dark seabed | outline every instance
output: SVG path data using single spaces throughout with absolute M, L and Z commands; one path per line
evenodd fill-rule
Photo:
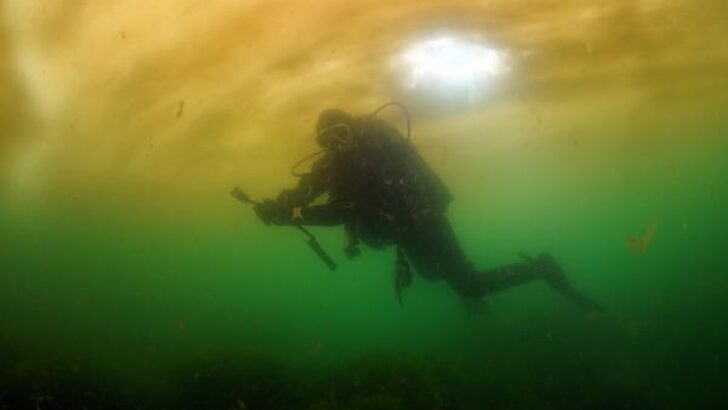
M 728 409 L 728 44 L 727 8 L 723 1 L 508 2 L 266 1 L 121 1 L 113 3 L 7 0 L 0 7 L 0 410 L 106 409 L 499 410 L 569 409 L 573 410 Z M 412 115 L 412 142 L 454 193 L 448 216 L 469 259 L 481 270 L 517 261 L 520 254 L 553 253 L 576 286 L 605 306 L 603 314 L 577 308 L 539 281 L 491 295 L 476 309 L 466 306 L 446 284 L 417 276 L 399 304 L 394 289 L 395 249 L 364 249 L 358 259 L 345 258 L 342 228 L 310 228 L 340 266 L 331 272 L 306 245 L 306 237 L 292 228 L 263 226 L 249 207 L 230 198 L 230 189 L 239 184 L 256 198 L 269 198 L 297 181 L 287 172 L 298 159 L 315 150 L 314 123 L 319 111 L 335 106 L 362 115 L 391 99 L 403 102 Z M 481 83 L 409 84 L 398 56 L 417 40 L 444 34 L 500 49 L 504 65 Z M 385 117 L 402 130 L 402 117 L 394 110 Z

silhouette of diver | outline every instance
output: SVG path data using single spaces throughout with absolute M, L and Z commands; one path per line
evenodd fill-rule
M 429 280 L 444 280 L 469 303 L 476 302 L 485 295 L 537 279 L 543 279 L 555 290 L 582 307 L 600 310 L 598 305 L 572 287 L 558 264 L 550 254 L 542 253 L 536 258 L 523 257 L 524 261 L 483 271 L 475 270 L 464 254 L 446 216 L 446 208 L 453 199 L 447 187 L 418 154 L 409 140 L 409 116 L 407 139 L 399 131 L 375 116 L 383 108 L 397 103 L 389 103 L 369 115 L 354 117 L 338 109 L 329 109 L 321 112 L 316 127 L 317 143 L 323 148 L 309 173 L 297 173 L 296 169 L 308 156 L 294 166 L 292 172 L 300 178 L 295 188 L 282 191 L 275 200 L 267 200 L 255 204 L 255 213 L 265 224 L 290 225 L 344 226 L 349 240 L 344 252 L 350 259 L 358 255 L 360 242 L 378 250 L 393 245 L 396 249 L 395 290 L 401 303 L 401 290 L 412 284 L 411 263 L 420 275 Z M 329 196 L 323 204 L 315 204 L 314 200 L 325 195 Z M 232 195 L 245 195 L 237 187 Z

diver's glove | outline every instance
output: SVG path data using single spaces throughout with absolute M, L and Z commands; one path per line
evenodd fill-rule
M 254 210 L 259 219 L 267 225 L 273 224 L 276 225 L 282 225 L 291 224 L 291 211 L 273 200 L 264 200 L 263 202 L 254 206 Z

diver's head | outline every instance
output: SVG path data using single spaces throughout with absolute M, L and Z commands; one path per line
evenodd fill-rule
M 353 118 L 348 114 L 341 110 L 337 109 L 328 109 L 321 112 L 318 119 L 316 127 L 317 134 L 316 139 L 318 144 L 325 149 L 337 148 L 350 142 L 352 135 Z

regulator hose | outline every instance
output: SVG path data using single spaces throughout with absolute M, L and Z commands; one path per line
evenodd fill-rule
M 407 127 L 406 141 L 410 141 L 411 131 L 411 119 L 409 111 L 400 103 L 395 101 L 391 101 L 380 106 L 368 115 L 367 116 L 368 119 L 374 118 L 383 110 L 393 106 L 399 108 L 405 116 Z M 294 176 L 299 177 L 306 175 L 297 171 L 297 170 L 301 165 L 315 157 L 324 153 L 327 149 L 322 149 L 305 156 L 294 164 L 291 169 L 291 174 Z M 351 136 L 351 130 L 347 125 L 337 124 L 320 131 L 318 135 L 327 132 L 333 128 L 342 127 L 342 126 L 346 127 Z

